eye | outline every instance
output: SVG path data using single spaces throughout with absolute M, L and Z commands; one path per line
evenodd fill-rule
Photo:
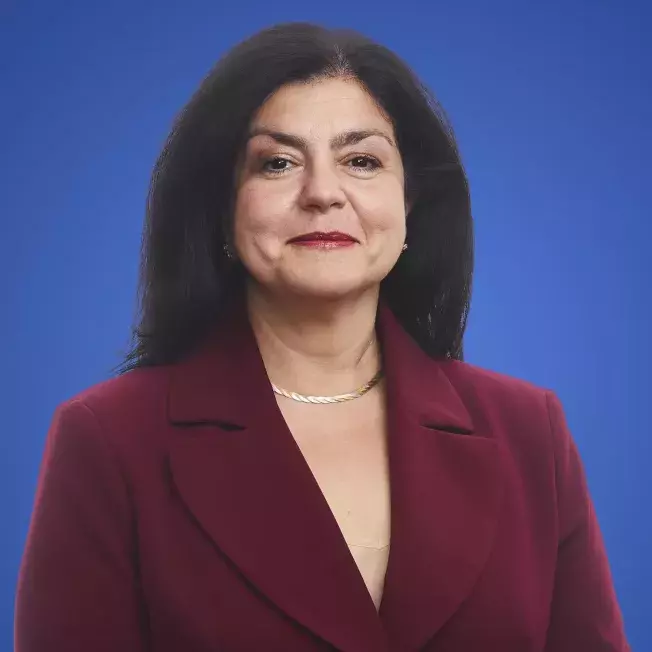
M 261 168 L 263 172 L 274 175 L 278 175 L 287 172 L 293 164 L 289 159 L 280 156 L 276 156 L 263 161 Z
M 381 167 L 380 162 L 374 157 L 367 155 L 356 155 L 347 161 L 350 167 L 351 167 L 357 171 L 366 172 L 372 172 Z

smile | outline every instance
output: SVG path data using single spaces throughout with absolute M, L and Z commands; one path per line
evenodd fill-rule
M 298 236 L 289 240 L 289 244 L 304 247 L 309 247 L 323 249 L 331 249 L 349 247 L 359 243 L 357 239 L 347 234 L 340 232 L 313 232 Z

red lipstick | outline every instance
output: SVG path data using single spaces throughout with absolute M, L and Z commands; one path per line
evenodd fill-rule
M 314 232 L 300 235 L 288 241 L 292 244 L 305 247 L 311 247 L 325 249 L 348 247 L 358 243 L 356 239 L 345 233 L 333 231 L 335 232 Z

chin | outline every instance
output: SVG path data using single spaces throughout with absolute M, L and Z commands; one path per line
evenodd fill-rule
M 306 289 L 302 288 L 295 291 L 296 295 L 308 301 L 312 300 L 326 302 L 324 303 L 336 302 L 351 298 L 359 295 L 363 292 L 365 288 L 354 288 L 340 289 L 332 288 Z
M 299 278 L 294 278 L 285 285 L 286 291 L 307 298 L 321 299 L 327 301 L 337 300 L 361 294 L 371 289 L 378 287 L 380 280 L 357 276 L 332 276 L 325 277 L 314 274 Z
M 383 279 L 390 270 L 386 265 L 363 265 L 323 264 L 321 265 L 289 265 L 278 268 L 271 273 L 265 274 L 251 274 L 260 286 L 267 288 L 275 294 L 300 297 L 307 300 L 314 299 L 328 301 L 333 301 L 358 296 L 369 291 L 376 291 Z

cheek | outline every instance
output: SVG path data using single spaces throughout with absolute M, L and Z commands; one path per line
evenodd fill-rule
M 238 193 L 235 212 L 235 227 L 236 235 L 247 240 L 259 236 L 271 236 L 279 231 L 283 224 L 282 216 L 284 207 L 278 205 L 278 201 L 268 192 L 263 193 L 254 188 L 245 188 Z
M 259 188 L 253 187 L 241 189 L 236 200 L 234 232 L 235 238 L 235 246 L 246 265 L 270 264 L 280 256 L 283 244 L 289 236 L 287 215 L 289 210 L 287 196 L 276 195 L 267 188 L 263 191 Z
M 236 233 L 242 235 L 256 229 L 257 225 L 261 220 L 262 206 L 259 194 L 246 187 L 242 187 L 238 193 L 235 209 L 235 227 Z
M 397 237 L 401 237 L 405 234 L 406 210 L 404 198 L 401 187 L 395 192 L 378 192 L 370 194 L 361 200 L 358 214 L 362 216 L 363 227 L 370 237 L 375 232 L 395 233 Z

